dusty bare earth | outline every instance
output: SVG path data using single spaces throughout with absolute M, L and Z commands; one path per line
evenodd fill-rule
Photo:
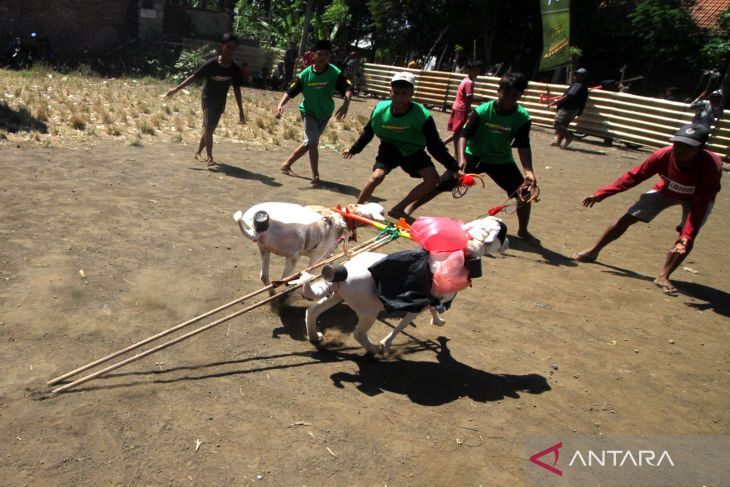
M 542 198 L 534 207 L 532 229 L 544 244 L 539 248 L 515 242 L 505 258 L 485 259 L 485 276 L 457 297 L 444 328 L 431 327 L 424 315 L 397 340 L 397 356 L 382 362 L 367 360 L 350 335 L 355 317 L 344 305 L 324 315 L 323 326 L 342 344 L 331 352 L 316 351 L 304 338 L 305 301 L 297 297 L 278 315 L 266 306 L 59 396 L 51 396 L 45 381 L 259 288 L 257 249 L 241 236 L 231 217 L 234 211 L 267 200 L 329 205 L 351 202 L 370 171 L 376 144 L 349 162 L 324 149 L 320 169 L 325 184 L 313 190 L 307 180 L 284 177 L 276 169 L 295 144 L 290 140 L 277 147 L 253 151 L 225 141 L 215 147 L 222 171 L 210 172 L 192 159 L 192 146 L 163 142 L 136 147 L 106 140 L 87 146 L 49 148 L 14 136 L 0 142 L 0 485 L 77 485 L 464 486 L 523 485 L 528 464 L 524 438 L 530 435 L 573 435 L 729 434 L 729 260 L 726 250 L 730 190 L 723 191 L 693 253 L 675 276 L 681 295 L 668 298 L 651 283 L 674 236 L 678 213 L 668 212 L 650 225 L 641 225 L 605 251 L 598 264 L 575 264 L 567 257 L 586 246 L 639 195 L 639 189 L 612 198 L 589 210 L 579 206 L 582 197 L 642 160 L 646 153 L 579 142 L 568 152 L 549 147 L 549 133 L 535 130 L 533 145 Z M 420 213 L 469 219 L 503 202 L 503 194 L 492 184 L 459 200 L 443 195 Z M 415 183 L 402 173 L 393 173 L 376 193 L 386 208 Z M 379 338 L 397 318 L 382 316 L 372 333 Z M 375 100 L 354 102 L 354 111 L 367 114 Z M 389 252 L 414 247 L 404 240 L 385 247 Z M 438 127 L 445 128 L 447 115 L 436 112 Z M 514 232 L 516 215 L 504 215 Z M 294 167 L 307 174 L 305 162 Z

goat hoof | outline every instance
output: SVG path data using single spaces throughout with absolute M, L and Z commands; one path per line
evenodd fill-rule
M 316 346 L 320 346 L 324 340 L 324 336 L 321 332 L 317 332 L 315 336 L 311 336 L 309 337 L 309 341 L 312 345 Z
M 382 354 L 383 349 L 382 345 L 369 344 L 368 346 L 363 346 L 366 352 L 365 357 L 373 360 L 377 360 L 378 356 Z

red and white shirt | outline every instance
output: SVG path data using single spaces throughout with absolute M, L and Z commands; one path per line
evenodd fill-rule
M 458 88 L 454 102 L 452 106 L 452 110 L 467 112 L 470 112 L 474 89 L 474 83 L 467 75 L 461 82 Z
M 652 188 L 669 198 L 679 200 L 692 200 L 692 207 L 681 236 L 691 240 L 696 236 L 703 221 L 709 205 L 720 190 L 720 181 L 722 173 L 722 163 L 719 157 L 711 151 L 703 150 L 693 162 L 690 170 L 683 171 L 677 165 L 673 151 L 673 146 L 668 146 L 654 152 L 641 164 L 635 167 L 623 175 L 614 182 L 598 190 L 595 195 L 608 196 L 630 189 L 657 173 L 662 179 Z

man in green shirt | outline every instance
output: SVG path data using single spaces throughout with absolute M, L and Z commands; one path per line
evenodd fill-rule
M 519 73 L 512 73 L 503 77 L 500 81 L 496 99 L 481 105 L 472 112 L 467 123 L 458 135 L 457 141 L 459 168 L 465 173 L 485 173 L 512 198 L 517 198 L 519 189 L 526 181 L 533 189 L 536 185 L 536 178 L 533 171 L 529 132 L 531 124 L 530 114 L 517 103 L 527 88 L 527 79 Z M 517 236 L 527 242 L 537 245 L 540 241 L 528 232 L 531 204 L 518 202 L 516 211 L 519 225 Z M 460 183 L 449 171 L 442 175 L 439 183 L 435 190 L 413 204 L 407 211 L 409 213 L 429 201 L 441 192 L 450 191 Z M 524 178 L 513 159 L 512 147 L 516 148 L 525 174 Z
M 394 75 L 391 81 L 391 99 L 380 102 L 374 109 L 360 137 L 351 148 L 342 152 L 343 158 L 348 159 L 362 151 L 367 144 L 377 135 L 381 142 L 371 176 L 361 191 L 357 203 L 364 203 L 392 169 L 400 167 L 412 177 L 424 179 L 421 183 L 411 190 L 405 198 L 391 208 L 387 215 L 396 219 L 403 217 L 411 219 L 405 212 L 406 206 L 427 195 L 436 188 L 439 176 L 425 149 L 458 178 L 463 175 L 456 161 L 447 150 L 438 133 L 435 123 L 428 110 L 420 104 L 412 101 L 415 85 L 415 78 L 411 73 L 402 72 Z
M 346 116 L 352 94 L 352 87 L 350 83 L 336 66 L 329 64 L 332 53 L 332 46 L 330 41 L 322 40 L 315 43 L 314 64 L 303 70 L 289 89 L 283 96 L 276 109 L 276 119 L 281 118 L 284 106 L 289 100 L 299 94 L 303 92 L 303 100 L 299 107 L 303 122 L 305 136 L 301 145 L 296 148 L 280 168 L 283 173 L 292 176 L 297 176 L 291 169 L 292 165 L 307 152 L 309 155 L 313 185 L 319 182 L 318 162 L 319 158 L 318 148 L 319 140 L 334 110 L 334 103 L 333 96 L 336 89 L 345 99 L 344 104 L 334 113 L 338 120 Z

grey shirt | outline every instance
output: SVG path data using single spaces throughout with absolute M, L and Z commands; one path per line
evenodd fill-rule
M 709 100 L 702 100 L 698 98 L 689 105 L 691 109 L 696 110 L 696 114 L 693 119 L 692 123 L 702 124 L 709 128 L 710 128 L 722 117 L 724 110 L 721 103 L 714 107 L 711 104 Z

